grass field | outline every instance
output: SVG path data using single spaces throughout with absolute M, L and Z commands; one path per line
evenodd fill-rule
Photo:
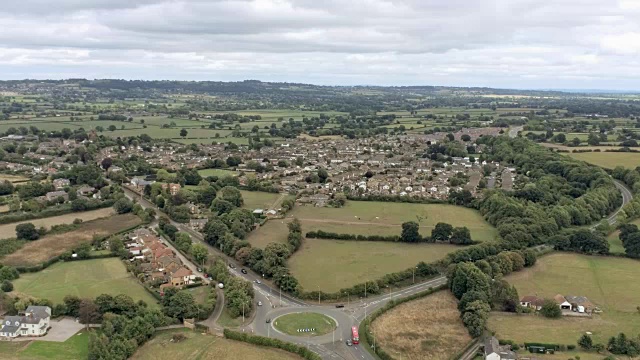
M 20 224 L 25 223 L 33 223 L 37 228 L 44 227 L 48 229 L 53 225 L 66 224 L 71 224 L 76 219 L 80 219 L 85 222 L 101 218 L 112 216 L 116 211 L 111 207 L 106 208 L 83 212 L 66 214 L 58 216 L 12 223 L 0 225 L 0 239 L 15 237 L 15 227 Z
M 89 333 L 82 331 L 63 342 L 40 341 L 10 342 L 4 341 L 0 342 L 0 358 L 7 360 L 82 360 L 87 359 L 88 353 Z
M 125 266 L 120 259 L 116 258 L 97 259 L 57 263 L 39 272 L 22 274 L 19 279 L 14 281 L 14 291 L 40 298 L 50 299 L 54 304 L 61 303 L 65 295 L 76 295 L 82 298 L 94 298 L 101 294 L 108 294 L 112 295 L 127 294 L 135 300 L 143 300 L 152 307 L 158 303 L 126 270 Z
M 306 239 L 301 247 L 289 260 L 289 266 L 293 275 L 297 278 L 306 291 L 318 290 L 318 285 L 322 291 L 333 292 L 369 280 L 377 279 L 388 273 L 407 269 L 421 261 L 430 262 L 443 258 L 447 254 L 461 248 L 453 245 L 443 244 L 418 244 L 379 242 L 347 241 L 312 239 Z
M 130 359 L 135 360 L 180 359 L 217 360 L 233 360 L 237 359 L 250 360 L 297 360 L 301 359 L 299 356 L 280 350 L 253 345 L 242 342 L 235 341 L 211 335 L 205 335 L 187 330 L 181 329 L 180 330 L 164 331 L 159 333 L 139 349 Z M 187 339 L 178 343 L 174 343 L 170 341 L 172 336 L 177 333 L 185 334 Z
M 443 204 L 414 204 L 379 202 L 349 201 L 343 208 L 320 208 L 309 206 L 299 206 L 289 213 L 287 217 L 297 217 L 302 223 L 303 232 L 315 230 L 322 230 L 331 232 L 370 235 L 378 234 L 385 235 L 399 235 L 401 231 L 401 223 L 408 221 L 415 221 L 420 223 L 420 232 L 424 235 L 430 235 L 432 228 L 441 221 L 456 226 L 465 226 L 469 228 L 473 239 L 481 241 L 492 241 L 497 234 L 496 229 L 486 222 L 477 211 L 462 207 Z
M 4 174 L 0 174 L 0 181 L 8 181 L 12 183 L 28 181 L 29 179 L 26 177 L 18 175 Z
M 94 236 L 103 237 L 132 227 L 141 223 L 140 218 L 132 214 L 110 216 L 104 219 L 100 219 L 82 224 L 75 230 L 65 233 L 53 234 L 47 235 L 38 240 L 29 242 L 20 249 L 2 259 L 2 263 L 6 265 L 17 266 L 27 266 L 39 264 L 55 256 L 61 255 L 65 252 L 73 249 L 84 243 L 92 242 Z
M 638 166 L 640 166 L 640 153 L 612 152 L 586 152 L 584 153 L 572 153 L 566 154 L 571 157 L 580 160 L 605 168 L 613 169 L 617 166 L 634 169 Z
M 221 177 L 230 175 L 231 176 L 235 176 L 239 175 L 235 172 L 230 170 L 218 169 L 205 169 L 203 170 L 199 170 L 198 173 L 203 177 L 214 176 Z
M 408 359 L 418 359 L 449 360 L 472 340 L 460 319 L 460 314 L 457 308 L 457 301 L 449 291 L 441 291 L 434 294 L 402 304 L 378 317 L 373 323 L 371 328 L 376 340 L 387 353 L 399 355 Z
M 541 258 L 535 266 L 505 278 L 517 288 L 520 297 L 527 295 L 537 295 L 543 297 L 552 297 L 556 294 L 586 296 L 604 312 L 591 318 L 571 318 L 565 317 L 555 320 L 534 316 L 520 316 L 492 314 L 489 323 L 489 329 L 496 332 L 498 338 L 515 340 L 520 343 L 527 341 L 574 344 L 581 335 L 588 331 L 593 333 L 594 342 L 606 343 L 610 337 L 622 332 L 634 337 L 640 334 L 640 315 L 636 308 L 640 303 L 640 284 L 637 280 L 640 268 L 640 262 L 631 259 L 610 257 L 595 257 L 566 253 L 556 253 Z
M 248 191 L 240 190 L 244 201 L 244 205 L 243 207 L 251 210 L 258 209 L 267 209 L 271 208 L 274 203 L 281 197 L 281 194 L 277 193 L 258 192 L 252 191 Z
M 624 254 L 625 252 L 622 242 L 619 237 L 619 231 L 616 230 L 607 237 L 607 241 L 609 242 L 610 247 L 610 251 L 611 253 L 615 253 Z M 637 219 L 633 221 L 630 223 L 635 225 L 640 226 L 640 219 Z
M 294 336 L 317 336 L 326 334 L 332 332 L 336 327 L 335 321 L 330 317 L 317 313 L 307 312 L 283 315 L 274 320 L 273 325 L 279 332 Z M 315 329 L 310 332 L 299 332 L 300 329 Z

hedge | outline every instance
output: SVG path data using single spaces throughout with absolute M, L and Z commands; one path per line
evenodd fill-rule
M 406 196 L 391 196 L 375 195 L 359 196 L 347 195 L 347 199 L 353 201 L 366 201 L 389 202 L 411 203 L 430 204 L 445 204 L 449 202 L 443 200 L 431 198 L 414 197 Z
M 233 331 L 225 328 L 223 332 L 225 338 L 232 340 L 244 342 L 260 346 L 272 347 L 296 354 L 307 360 L 322 360 L 321 356 L 302 346 L 276 339 L 259 336 Z
M 370 314 L 368 318 L 364 319 L 360 324 L 358 333 L 363 334 L 369 346 L 373 343 L 373 335 L 370 333 L 369 328 L 370 324 L 378 317 L 387 311 L 390 310 L 403 303 L 427 296 L 441 290 L 447 289 L 447 285 L 443 283 L 443 285 L 420 292 L 414 294 L 397 300 L 393 299 L 379 309 Z M 381 360 L 394 360 L 391 356 L 384 351 L 378 344 L 375 350 L 375 352 Z
M 396 235 L 385 236 L 379 235 L 369 235 L 343 234 L 337 233 L 327 232 L 320 230 L 315 231 L 311 231 L 306 233 L 305 237 L 308 238 L 329 239 L 342 240 L 371 241 L 378 241 L 399 242 L 401 241 L 400 236 Z

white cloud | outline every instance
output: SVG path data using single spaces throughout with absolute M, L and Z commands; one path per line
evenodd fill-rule
M 335 84 L 431 84 L 509 87 L 639 88 L 640 72 L 636 58 L 640 50 L 640 6 L 638 1 L 562 0 L 547 2 L 536 0 L 323 0 L 57 0 L 54 7 L 49 0 L 4 0 L 0 13 L 0 78 L 51 77 L 58 78 L 72 76 L 164 79 L 225 80 L 257 79 Z

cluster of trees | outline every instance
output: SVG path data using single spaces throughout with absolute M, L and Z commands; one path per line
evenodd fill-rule
M 4 292 L 9 292 L 13 290 L 13 285 L 11 281 L 16 280 L 19 276 L 19 272 L 14 268 L 10 266 L 0 264 L 0 289 Z
M 196 263 L 203 264 L 207 261 L 209 254 L 206 246 L 198 243 L 194 244 L 189 234 L 184 232 L 179 232 L 177 228 L 170 223 L 168 219 L 161 217 L 159 220 L 159 228 L 179 250 L 191 257 Z
M 596 254 L 605 255 L 609 253 L 609 244 L 604 234 L 599 231 L 592 231 L 588 229 L 567 229 L 560 233 L 548 238 L 547 242 L 552 245 L 558 250 L 569 251 L 573 251 L 586 254 Z
M 621 239 L 626 255 L 632 258 L 640 258 L 640 231 L 635 224 L 623 224 L 618 227 L 620 232 L 619 237 Z
M 484 331 L 490 310 L 495 309 L 506 311 L 515 312 L 519 310 L 519 297 L 516 289 L 501 278 L 512 272 L 534 265 L 536 261 L 535 253 L 531 250 L 523 251 L 504 251 L 474 262 L 462 262 L 450 265 L 448 269 L 449 288 L 453 294 L 459 301 L 459 308 L 463 322 L 467 328 L 471 336 L 476 337 L 480 336 Z
M 436 242 L 448 242 L 452 244 L 466 245 L 473 244 L 474 241 L 472 240 L 469 229 L 466 227 L 454 227 L 450 224 L 440 222 L 442 223 L 437 223 L 431 233 L 431 241 Z
M 251 283 L 240 278 L 230 274 L 226 264 L 223 260 L 217 259 L 214 264 L 209 270 L 210 275 L 219 282 L 224 284 L 225 298 L 225 305 L 230 315 L 234 318 L 250 312 L 253 307 L 254 291 Z
M 483 199 L 478 202 L 477 207 L 487 220 L 498 229 L 500 236 L 514 247 L 520 248 L 544 243 L 561 229 L 576 225 L 585 225 L 600 220 L 620 205 L 622 201 L 620 194 L 610 177 L 602 169 L 563 156 L 540 147 L 523 138 L 491 137 L 484 137 L 477 139 L 489 147 L 492 160 L 514 165 L 520 173 L 520 177 L 527 180 L 527 185 L 513 192 L 505 192 L 498 190 L 489 190 Z
M 618 336 L 612 336 L 605 347 L 602 343 L 594 343 L 592 337 L 587 334 L 581 336 L 578 341 L 578 345 L 585 350 L 594 350 L 600 354 L 605 349 L 616 355 L 626 355 L 631 358 L 633 358 L 640 355 L 640 338 L 630 339 L 623 333 L 619 333 Z

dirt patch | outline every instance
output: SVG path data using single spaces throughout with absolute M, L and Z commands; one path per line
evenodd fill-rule
M 141 223 L 140 218 L 132 214 L 118 215 L 85 223 L 81 225 L 78 229 L 65 233 L 48 235 L 38 240 L 30 242 L 17 251 L 7 256 L 2 260 L 3 264 L 14 266 L 32 266 L 43 262 L 51 258 L 62 254 L 79 246 L 84 243 L 91 242 L 94 236 L 106 236 L 129 228 Z
M 402 358 L 417 359 L 447 360 L 460 351 L 470 342 L 471 338 L 461 321 L 455 298 L 447 291 L 441 291 L 429 296 L 402 304 L 379 317 L 372 323 L 372 330 L 381 348 L 390 354 L 402 354 Z

